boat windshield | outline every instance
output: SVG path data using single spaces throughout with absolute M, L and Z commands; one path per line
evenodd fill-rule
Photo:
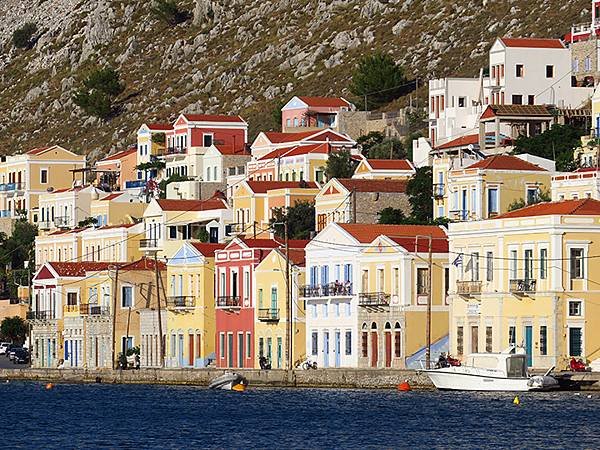
M 519 355 L 515 355 L 510 357 L 506 359 L 507 369 L 507 378 L 526 378 L 526 357 Z

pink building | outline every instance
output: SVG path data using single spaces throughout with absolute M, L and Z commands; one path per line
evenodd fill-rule
M 167 146 L 167 153 L 174 154 L 187 153 L 190 148 L 195 147 L 200 147 L 207 148 L 213 145 L 223 145 L 235 148 L 243 147 L 247 141 L 248 125 L 240 116 L 194 114 L 181 114 L 176 121 L 172 130 L 166 132 Z
M 137 180 L 137 172 L 136 168 L 137 162 L 137 147 L 132 147 L 126 150 L 118 152 L 104 158 L 96 163 L 96 170 L 99 171 L 97 178 L 97 182 L 100 187 L 105 185 L 114 190 L 124 190 L 127 181 Z
M 287 132 L 300 131 L 308 129 L 337 128 L 338 124 L 338 115 L 340 111 L 349 111 L 355 109 L 354 105 L 340 97 L 320 97 L 294 96 L 282 109 L 282 131 Z

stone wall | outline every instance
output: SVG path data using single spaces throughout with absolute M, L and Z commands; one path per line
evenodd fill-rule
M 240 370 L 235 371 L 242 374 L 249 380 L 250 386 L 277 387 L 314 387 L 380 389 L 392 389 L 406 379 L 414 389 L 429 389 L 433 387 L 427 376 L 414 371 L 386 369 L 369 370 L 353 369 L 299 370 L 288 373 L 284 370 Z M 122 371 L 106 369 L 87 370 L 83 369 L 0 369 L 0 380 L 16 380 L 49 381 L 63 383 L 97 382 L 108 383 L 143 384 L 173 384 L 207 386 L 212 379 L 224 373 L 224 370 L 210 369 L 147 369 Z
M 356 213 L 355 215 L 357 223 L 376 223 L 378 219 L 377 213 L 386 208 L 391 207 L 402 210 L 407 217 L 411 214 L 411 208 L 408 196 L 403 193 L 366 193 L 356 192 Z
M 589 76 L 593 77 L 596 83 L 600 80 L 600 74 L 598 64 L 598 51 L 597 51 L 599 42 L 598 39 L 594 38 L 589 40 L 577 42 L 571 45 L 571 57 L 573 62 L 577 61 L 577 70 L 573 72 L 579 83 L 583 81 L 585 77 Z M 591 66 L 591 70 L 586 70 L 585 58 L 590 58 L 589 63 Z
M 339 113 L 338 118 L 338 131 L 348 134 L 351 138 L 356 139 L 371 132 L 380 132 L 386 136 L 391 137 L 402 137 L 408 134 L 407 108 L 396 111 L 383 113 L 364 111 L 344 111 Z

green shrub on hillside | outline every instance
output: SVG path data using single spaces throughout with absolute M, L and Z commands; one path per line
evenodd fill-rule
M 26 23 L 20 28 L 14 31 L 12 37 L 12 41 L 14 46 L 18 48 L 27 49 L 32 48 L 35 43 L 34 35 L 37 31 L 37 25 L 34 23 Z
M 83 88 L 77 91 L 73 98 L 74 103 L 81 108 L 88 114 L 103 119 L 107 119 L 114 114 L 114 99 L 124 91 L 124 87 L 120 80 L 118 72 L 111 68 L 103 68 L 95 71 L 89 74 L 83 81 Z
M 171 26 L 175 26 L 186 21 L 189 17 L 189 12 L 180 9 L 177 3 L 173 0 L 155 0 L 155 1 L 151 10 L 152 15 L 159 20 Z

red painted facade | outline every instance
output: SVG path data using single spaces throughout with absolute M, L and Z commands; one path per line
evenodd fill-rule
M 237 116 L 223 116 L 181 115 L 175 123 L 173 129 L 166 132 L 167 142 L 167 146 L 173 148 L 206 147 L 214 144 L 217 145 L 230 146 L 236 149 L 243 149 L 247 141 L 247 125 L 242 119 Z
M 254 347 L 255 301 L 253 294 L 254 269 L 269 253 L 278 243 L 268 239 L 260 240 L 253 240 L 250 244 L 236 238 L 223 250 L 215 252 L 216 320 L 215 346 L 217 367 L 254 368 L 256 364 Z

